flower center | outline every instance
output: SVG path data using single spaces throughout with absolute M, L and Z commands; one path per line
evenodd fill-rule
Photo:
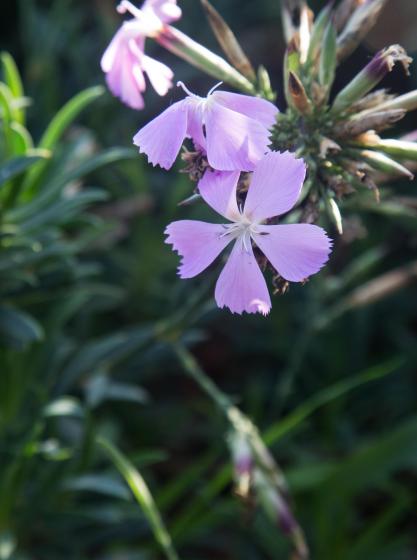
M 251 240 L 255 234 L 259 233 L 258 228 L 258 224 L 249 221 L 246 216 L 242 215 L 241 214 L 240 221 L 225 225 L 223 225 L 224 231 L 221 235 L 221 237 L 231 236 L 232 239 L 235 239 L 242 244 L 243 248 L 246 252 L 250 252 L 251 248 Z

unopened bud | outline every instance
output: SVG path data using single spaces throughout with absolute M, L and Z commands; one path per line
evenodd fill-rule
M 379 83 L 393 68 L 397 62 L 401 63 L 408 73 L 408 67 L 412 60 L 401 46 L 397 45 L 392 45 L 376 54 L 372 60 L 336 97 L 333 106 L 333 111 L 340 112 L 344 110 L 365 95 Z
M 246 437 L 242 434 L 237 432 L 233 432 L 230 437 L 229 441 L 232 457 L 234 467 L 235 489 L 237 495 L 243 498 L 247 498 L 249 495 L 254 463 L 252 451 Z
M 326 200 L 326 208 L 329 216 L 331 220 L 335 226 L 337 231 L 339 235 L 343 235 L 343 222 L 340 210 L 335 200 L 327 195 Z
M 293 106 L 295 107 L 298 112 L 304 115 L 310 114 L 312 110 L 311 102 L 308 98 L 304 87 L 301 81 L 296 74 L 290 71 L 289 73 L 288 86 L 289 95 Z
M 405 110 L 399 109 L 395 109 L 393 110 L 376 112 L 365 115 L 361 117 L 358 116 L 353 119 L 341 122 L 335 125 L 334 129 L 334 133 L 337 138 L 345 138 L 357 136 L 369 130 L 373 130 L 380 131 L 388 128 L 403 118 L 406 114 Z
M 417 143 L 408 141 L 392 139 L 383 139 L 379 138 L 374 140 L 373 148 L 374 146 L 379 150 L 405 160 L 410 160 L 417 161 Z
M 414 178 L 414 175 L 405 167 L 399 163 L 389 157 L 383 153 L 377 151 L 371 150 L 361 150 L 358 155 L 358 157 L 364 159 L 369 165 L 375 169 L 382 171 L 391 175 L 403 175 L 407 177 L 411 180 Z
M 411 111 L 417 109 L 417 90 L 413 90 L 413 91 L 386 101 L 367 111 L 366 110 L 366 114 L 377 111 L 377 112 L 395 109 L 402 109 L 406 111 Z

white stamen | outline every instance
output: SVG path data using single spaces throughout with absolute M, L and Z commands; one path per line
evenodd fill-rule
M 215 90 L 223 84 L 223 81 L 222 81 L 218 83 L 212 88 L 210 90 L 208 93 L 207 97 L 208 97 L 213 93 L 214 93 Z
M 186 94 L 196 99 L 202 99 L 201 97 L 191 92 L 185 85 L 182 81 L 178 81 L 176 85 L 178 86 L 176 87 L 181 87 Z

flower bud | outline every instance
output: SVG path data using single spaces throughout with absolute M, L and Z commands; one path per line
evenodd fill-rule
M 368 93 L 372 89 L 392 70 L 396 62 L 400 62 L 408 73 L 408 67 L 412 60 L 401 46 L 397 45 L 393 45 L 378 52 L 371 61 L 336 97 L 333 106 L 333 112 L 341 112 Z
M 249 80 L 234 68 L 225 60 L 208 49 L 195 41 L 177 29 L 169 25 L 165 25 L 161 32 L 155 37 L 156 41 L 172 53 L 217 79 L 226 82 L 241 91 L 251 94 L 255 94 L 255 87 Z
M 406 94 L 388 100 L 373 108 L 366 111 L 367 114 L 373 112 L 378 111 L 384 111 L 394 109 L 402 109 L 406 111 L 411 111 L 417 109 L 417 90 L 414 90 Z
M 252 451 L 247 439 L 243 434 L 234 431 L 231 435 L 229 443 L 231 450 L 234 468 L 235 490 L 237 495 L 243 498 L 247 498 L 249 495 L 254 463 Z
M 390 127 L 395 123 L 403 118 L 406 114 L 405 110 L 399 109 L 393 109 L 393 110 L 377 112 L 360 117 L 359 116 L 347 121 L 342 121 L 334 126 L 334 135 L 338 138 L 345 138 L 357 136 L 369 130 L 380 131 Z
M 375 169 L 382 171 L 391 175 L 403 175 L 407 177 L 411 180 L 414 178 L 414 175 L 405 167 L 389 157 L 383 153 L 377 151 L 369 150 L 362 150 L 358 153 L 358 157 L 365 160 L 369 165 Z

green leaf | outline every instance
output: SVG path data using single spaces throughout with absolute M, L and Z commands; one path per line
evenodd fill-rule
M 50 203 L 60 195 L 65 186 L 73 181 L 76 181 L 88 174 L 107 165 L 126 159 L 132 159 L 138 155 L 135 150 L 124 148 L 112 148 L 102 152 L 82 163 L 78 166 L 66 172 L 63 172 L 56 176 L 43 186 L 41 192 L 30 202 L 10 211 L 7 215 L 7 219 L 12 222 L 17 222 L 30 219 L 44 209 L 48 210 Z
M 9 88 L 14 98 L 22 98 L 24 94 L 23 86 L 19 72 L 15 62 L 13 58 L 10 54 L 6 52 L 2 52 L 0 55 L 0 59 L 3 67 L 4 78 L 5 82 Z M 21 124 L 25 123 L 24 122 L 24 111 L 21 109 L 15 109 L 14 114 L 15 120 Z
M 8 344 L 19 347 L 23 347 L 31 343 L 42 340 L 44 333 L 40 324 L 30 315 L 22 311 L 11 308 L 12 307 L 0 306 L 0 333 Z
M 0 187 L 8 181 L 19 175 L 41 160 L 46 158 L 47 154 L 42 155 L 38 154 L 39 155 L 27 156 L 19 156 L 7 161 L 0 166 Z
M 269 445 L 273 444 L 295 428 L 318 409 L 323 406 L 342 396 L 366 383 L 376 380 L 396 371 L 402 365 L 403 361 L 401 358 L 396 358 L 370 369 L 355 376 L 350 377 L 322 390 L 308 399 L 286 417 L 269 428 L 264 435 L 265 442 Z
M 151 527 L 156 539 L 168 560 L 178 560 L 178 556 L 173 547 L 171 538 L 165 527 L 159 512 L 147 485 L 142 476 L 130 461 L 105 438 L 100 437 L 96 440 L 110 458 L 125 480 L 131 489 L 133 494 L 146 517 Z
M 104 88 L 100 86 L 95 86 L 79 93 L 64 105 L 58 112 L 50 123 L 40 140 L 38 147 L 50 150 L 52 151 L 63 134 L 69 126 L 85 108 L 93 102 L 103 94 Z M 24 185 L 24 189 L 30 190 L 34 188 L 45 168 L 46 163 L 40 163 L 29 175 Z
M 82 492 L 92 492 L 120 499 L 127 500 L 131 500 L 131 494 L 123 483 L 119 480 L 111 476 L 98 474 L 86 474 L 69 480 L 65 482 L 63 488 L 66 490 Z

